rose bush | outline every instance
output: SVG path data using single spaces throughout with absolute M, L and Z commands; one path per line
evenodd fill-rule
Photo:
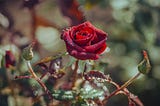
M 76 26 L 74 26 L 66 30 L 62 33 L 61 38 L 65 41 L 66 45 L 67 51 L 70 55 L 78 59 L 83 60 L 89 59 L 94 60 L 98 59 L 100 54 L 105 50 L 107 46 L 106 43 L 107 37 L 108 35 L 104 32 L 102 30 L 98 29 L 91 24 L 91 23 L 88 21 Z

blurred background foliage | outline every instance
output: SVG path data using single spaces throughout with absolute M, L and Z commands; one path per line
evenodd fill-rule
M 5 71 L 11 71 L 11 75 L 26 75 L 29 73 L 26 73 L 27 68 L 24 63 L 20 56 L 22 48 L 23 48 L 34 40 L 36 39 L 39 43 L 35 51 L 36 54 L 32 62 L 34 63 L 41 58 L 51 55 L 55 55 L 58 53 L 66 51 L 65 50 L 64 42 L 60 38 L 61 30 L 69 26 L 76 25 L 85 21 L 86 20 L 90 21 L 97 27 L 103 30 L 109 34 L 109 37 L 107 42 L 108 46 L 106 53 L 105 52 L 99 62 L 103 63 L 99 65 L 101 70 L 102 68 L 106 74 L 110 74 L 113 80 L 121 84 L 126 81 L 131 77 L 137 72 L 137 65 L 141 59 L 141 51 L 144 49 L 148 51 L 151 60 L 152 68 L 151 72 L 147 76 L 143 76 L 137 80 L 127 88 L 135 94 L 138 95 L 144 104 L 144 106 L 159 106 L 160 104 L 159 97 L 160 99 L 160 55 L 160 1 L 158 0 L 76 0 L 28 0 L 33 2 L 28 3 L 21 0 L 0 0 L 0 59 L 1 63 L 0 68 L 0 106 L 15 106 L 14 97 L 10 95 L 14 92 L 9 88 L 14 86 L 15 92 L 18 96 L 17 102 L 22 106 L 24 104 L 30 105 L 31 97 L 35 97 L 38 93 L 43 92 L 38 89 L 39 85 L 36 85 L 34 81 L 30 80 L 18 80 L 14 81 L 12 77 L 8 79 Z M 11 70 L 7 70 L 4 66 L 4 61 L 5 50 L 11 50 L 16 58 L 17 63 L 16 67 Z M 126 97 L 121 95 L 113 97 L 108 103 L 108 106 L 127 106 L 127 101 Z M 47 82 L 48 86 L 52 86 L 54 82 Z M 38 106 L 41 104 L 46 105 L 45 103 L 38 103 L 33 105 Z M 11 79 L 14 84 L 9 84 Z M 106 63 L 108 64 L 106 67 Z

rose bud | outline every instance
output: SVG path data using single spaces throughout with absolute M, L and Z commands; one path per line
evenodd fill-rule
M 34 55 L 32 50 L 34 45 L 34 43 L 31 44 L 27 47 L 23 49 L 22 53 L 22 57 L 27 61 L 33 60 L 32 59 Z
M 98 59 L 100 54 L 105 50 L 107 46 L 106 43 L 107 37 L 108 35 L 104 32 L 102 30 L 98 29 L 91 24 L 91 23 L 88 21 L 76 26 L 74 26 L 66 30 L 62 33 L 61 38 L 65 41 L 67 50 L 70 55 L 76 58 L 81 60 L 85 60 L 89 59 L 94 60 Z
M 14 56 L 11 51 L 7 50 L 5 54 L 5 66 L 6 68 L 10 68 L 16 65 L 16 60 Z
M 150 72 L 151 68 L 151 66 L 149 58 L 147 53 L 144 49 L 143 52 L 143 59 L 138 65 L 138 69 L 140 73 L 144 74 L 148 74 Z

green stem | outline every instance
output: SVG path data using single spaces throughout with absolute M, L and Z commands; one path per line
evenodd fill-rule
M 37 78 L 37 76 L 34 72 L 30 63 L 30 61 L 27 61 L 27 65 L 29 69 L 29 71 L 33 78 Z
M 52 96 L 46 86 L 41 80 L 38 76 L 37 78 L 37 76 L 33 70 L 31 65 L 30 61 L 27 61 L 27 65 L 29 69 L 29 71 L 33 78 L 39 83 L 46 93 L 47 94 L 49 95 L 50 99 L 52 99 Z
M 125 88 L 129 85 L 137 78 L 142 74 L 140 72 L 138 73 L 133 77 L 125 83 L 119 88 L 121 90 Z

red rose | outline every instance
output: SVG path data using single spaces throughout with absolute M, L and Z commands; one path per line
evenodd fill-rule
M 84 60 L 89 59 L 95 60 L 99 58 L 99 54 L 100 54 L 106 49 L 107 45 L 106 46 L 107 35 L 106 33 L 99 29 L 98 29 L 95 27 L 89 22 L 85 22 L 79 25 L 75 26 L 74 26 L 67 30 L 63 32 L 61 38 L 65 41 L 67 50 L 70 55 L 78 59 Z

